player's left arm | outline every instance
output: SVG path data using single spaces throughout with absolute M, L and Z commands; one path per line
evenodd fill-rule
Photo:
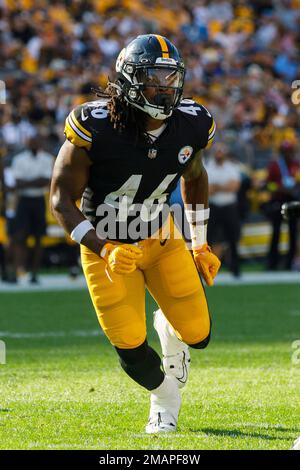
M 204 209 L 208 208 L 209 187 L 208 182 L 208 176 L 205 168 L 202 161 L 202 151 L 199 151 L 196 155 L 191 163 L 183 175 L 181 181 L 181 188 L 183 200 L 185 204 L 192 205 L 192 209 L 196 209 L 196 205 L 202 204 Z
M 207 243 L 207 227 L 209 216 L 209 191 L 208 176 L 206 170 L 203 165 L 201 150 L 196 155 L 181 179 L 181 187 L 182 195 L 185 206 L 185 211 L 190 227 L 194 260 L 199 271 L 202 275 L 207 285 L 212 286 L 221 264 L 218 258 L 212 253 L 211 249 Z

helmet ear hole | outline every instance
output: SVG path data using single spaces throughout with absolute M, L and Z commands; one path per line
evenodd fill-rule
M 137 91 L 134 89 L 130 89 L 128 94 L 131 99 L 133 99 L 133 100 L 137 98 Z
M 131 75 L 133 73 L 134 69 L 132 65 L 131 64 L 127 64 L 125 67 L 125 71 L 129 74 Z

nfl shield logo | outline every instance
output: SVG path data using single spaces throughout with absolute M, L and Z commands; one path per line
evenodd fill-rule
M 152 159 L 156 158 L 157 154 L 157 149 L 151 148 L 153 149 L 149 149 L 148 152 L 148 156 L 151 160 Z

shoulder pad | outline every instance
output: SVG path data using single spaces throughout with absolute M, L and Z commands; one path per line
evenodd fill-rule
M 91 101 L 78 106 L 70 112 L 66 120 L 64 133 L 65 133 L 67 139 L 71 141 L 75 145 L 85 148 L 90 151 L 93 141 L 93 129 L 98 128 L 94 121 L 96 119 L 106 119 L 108 115 L 107 104 L 107 100 L 103 100 L 99 101 Z
M 188 116 L 190 116 L 196 126 L 198 122 L 201 129 L 205 134 L 203 138 L 202 148 L 209 148 L 212 143 L 215 133 L 216 129 L 216 125 L 214 120 L 212 116 L 205 106 L 202 105 L 191 99 L 185 99 L 180 102 L 178 109 L 181 113 L 184 113 Z
M 87 112 L 87 115 L 92 119 L 105 119 L 107 118 L 109 113 L 107 107 L 108 99 L 103 99 L 99 100 L 91 101 L 84 104 Z

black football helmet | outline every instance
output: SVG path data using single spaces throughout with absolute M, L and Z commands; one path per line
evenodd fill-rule
M 139 36 L 120 52 L 116 62 L 116 69 L 117 75 L 116 84 L 128 103 L 137 108 L 147 113 L 153 118 L 162 120 L 168 118 L 179 104 L 182 97 L 185 73 L 185 67 L 177 49 L 169 40 L 162 36 L 154 34 L 148 34 Z

